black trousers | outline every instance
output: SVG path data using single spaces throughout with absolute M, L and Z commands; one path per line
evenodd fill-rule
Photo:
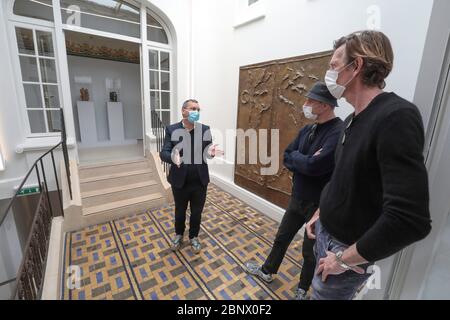
M 293 198 L 291 198 L 288 206 L 282 220 L 275 238 L 272 249 L 263 266 L 263 272 L 274 274 L 277 273 L 279 268 L 288 248 L 294 237 L 298 232 L 304 223 L 308 222 L 319 206 L 311 202 L 300 201 Z M 315 266 L 315 258 L 313 248 L 315 241 L 308 238 L 305 230 L 302 250 L 303 260 L 303 265 L 300 276 L 299 288 L 308 291 L 314 276 Z
M 176 188 L 172 187 L 175 205 L 175 231 L 177 235 L 183 235 L 185 231 L 186 211 L 189 203 L 191 213 L 189 225 L 190 225 L 189 232 L 189 238 L 191 239 L 199 236 L 201 220 L 201 216 L 206 199 L 207 186 L 202 185 L 199 180 L 198 182 L 188 182 L 181 188 Z

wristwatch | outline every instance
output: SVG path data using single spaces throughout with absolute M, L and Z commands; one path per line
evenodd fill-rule
M 335 254 L 336 260 L 340 266 L 346 270 L 350 270 L 352 268 L 344 262 L 343 262 L 342 258 L 343 254 L 343 251 L 339 251 Z

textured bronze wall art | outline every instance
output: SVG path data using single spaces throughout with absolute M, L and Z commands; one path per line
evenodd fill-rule
M 311 122 L 303 116 L 302 107 L 305 101 L 305 95 L 308 91 L 318 80 L 323 79 L 331 57 L 331 52 L 322 52 L 308 55 L 260 63 L 241 67 L 240 72 L 238 107 L 237 129 L 250 130 L 268 129 L 270 138 L 270 129 L 279 129 L 279 150 L 271 150 L 271 143 L 269 138 L 267 149 L 269 155 L 277 151 L 280 161 L 279 171 L 274 175 L 261 175 L 260 169 L 268 166 L 262 165 L 259 158 L 256 164 L 249 164 L 249 147 L 248 140 L 246 144 L 236 143 L 236 160 L 239 154 L 245 153 L 246 164 L 235 163 L 235 183 L 244 188 L 281 207 L 286 208 L 290 197 L 292 185 L 292 175 L 283 165 L 283 153 L 285 149 L 295 138 L 301 128 Z

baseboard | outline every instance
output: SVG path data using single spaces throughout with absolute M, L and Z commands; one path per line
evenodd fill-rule
M 63 222 L 64 218 L 60 217 L 55 217 L 52 221 L 49 246 L 46 266 L 45 271 L 44 281 L 41 300 L 59 300 L 60 294 L 59 290 L 60 286 L 60 277 L 62 270 L 60 270 L 63 252 L 61 249 L 61 245 L 63 240 Z

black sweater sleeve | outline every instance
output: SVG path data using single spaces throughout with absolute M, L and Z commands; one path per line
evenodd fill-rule
M 382 213 L 376 222 L 356 243 L 357 250 L 362 257 L 371 262 L 386 258 L 409 245 L 426 237 L 431 229 L 431 223 L 429 209 L 428 179 L 423 156 L 424 134 L 421 116 L 417 110 L 410 108 L 403 108 L 392 113 L 386 122 L 384 122 L 376 139 L 377 156 L 380 169 L 383 193 L 383 206 Z
M 322 150 L 318 156 L 303 154 L 297 150 L 290 153 L 290 158 L 292 165 L 293 170 L 299 173 L 309 176 L 320 176 L 332 172 L 335 164 L 334 159 L 334 155 L 340 132 L 340 128 L 334 128 L 324 139 L 324 143 L 322 147 Z
M 290 156 L 290 154 L 296 150 L 298 150 L 300 138 L 305 130 L 308 126 L 305 126 L 305 127 L 301 129 L 296 138 L 292 143 L 288 145 L 284 152 L 284 156 L 283 161 L 285 167 L 289 170 L 293 172 L 294 170 L 292 160 Z
M 165 129 L 164 143 L 162 148 L 160 152 L 160 156 L 161 160 L 165 162 L 170 164 L 174 164 L 171 157 L 173 146 L 171 140 L 171 134 L 167 127 Z

